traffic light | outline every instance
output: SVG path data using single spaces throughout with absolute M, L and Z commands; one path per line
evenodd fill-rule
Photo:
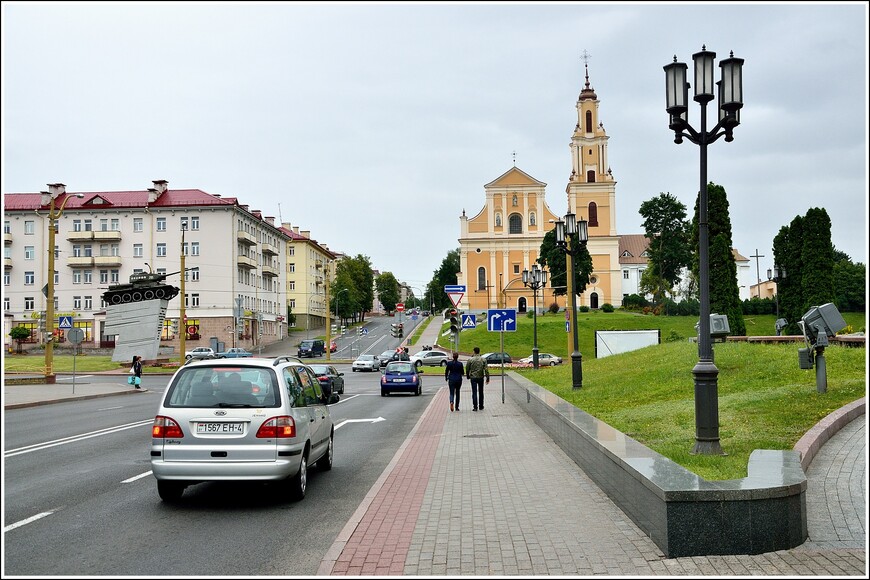
M 179 334 L 179 320 L 177 319 L 172 319 L 170 322 L 170 326 L 171 332 L 174 336 Z
M 398 325 L 398 337 L 403 337 L 403 325 L 404 324 L 400 323 Z
M 362 327 L 358 327 L 358 336 L 363 336 L 363 329 Z
M 459 319 L 457 311 L 454 309 L 450 311 L 450 330 L 454 335 L 458 334 L 460 330 L 460 326 Z
M 391 336 L 394 337 L 399 337 L 399 335 L 398 324 L 394 323 L 392 324 L 391 325 Z

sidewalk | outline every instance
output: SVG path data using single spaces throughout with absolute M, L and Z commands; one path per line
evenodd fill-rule
M 808 541 L 794 549 L 755 555 L 668 558 L 507 395 L 502 403 L 501 376 L 494 376 L 486 390 L 485 411 L 471 412 L 469 386 L 463 385 L 463 410 L 449 413 L 446 387 L 441 387 L 410 434 L 323 558 L 318 575 L 503 576 L 577 576 L 600 575 L 641 576 L 694 576 L 805 575 L 866 577 L 866 415 L 859 415 L 821 446 L 807 472 Z M 85 397 L 122 393 L 142 394 L 125 384 L 126 376 L 119 373 L 117 385 L 77 384 L 73 396 L 71 380 L 54 385 L 4 385 L 4 409 Z M 410 351 L 417 352 L 420 344 L 434 344 L 438 326 L 434 321 Z M 512 388 L 512 378 L 505 376 L 505 389 Z

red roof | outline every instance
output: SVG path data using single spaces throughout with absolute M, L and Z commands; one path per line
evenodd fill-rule
M 66 196 L 72 195 L 83 194 L 83 198 L 72 197 L 65 206 L 67 210 L 78 209 L 92 209 L 162 207 L 178 207 L 228 205 L 237 205 L 237 199 L 233 197 L 222 198 L 209 194 L 198 189 L 186 189 L 184 190 L 168 190 L 164 192 L 152 203 L 148 204 L 148 196 L 152 193 L 146 190 L 136 191 L 95 192 L 67 192 Z M 12 193 L 4 195 L 4 211 L 11 211 L 48 209 L 48 206 L 41 206 L 41 193 Z

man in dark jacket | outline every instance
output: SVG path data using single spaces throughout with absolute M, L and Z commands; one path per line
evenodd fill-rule
M 484 379 L 487 385 L 490 379 L 487 363 L 480 357 L 480 348 L 475 346 L 473 350 L 474 354 L 466 363 L 466 375 L 471 384 L 473 411 L 484 410 Z
M 459 411 L 460 395 L 460 389 L 463 381 L 464 369 L 463 365 L 458 359 L 458 353 L 453 353 L 452 360 L 447 363 L 445 367 L 445 379 L 448 383 L 449 391 L 450 411 Z

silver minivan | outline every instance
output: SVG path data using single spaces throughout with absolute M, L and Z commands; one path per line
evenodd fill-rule
M 161 499 L 165 501 L 178 501 L 188 485 L 209 481 L 286 481 L 290 497 L 298 501 L 305 496 L 308 466 L 316 464 L 323 471 L 332 469 L 334 450 L 334 427 L 328 405 L 339 401 L 339 394 L 324 395 L 316 377 L 309 367 L 294 357 L 283 356 L 275 359 L 227 359 L 190 362 L 177 371 L 165 391 L 152 427 L 151 465 Z

